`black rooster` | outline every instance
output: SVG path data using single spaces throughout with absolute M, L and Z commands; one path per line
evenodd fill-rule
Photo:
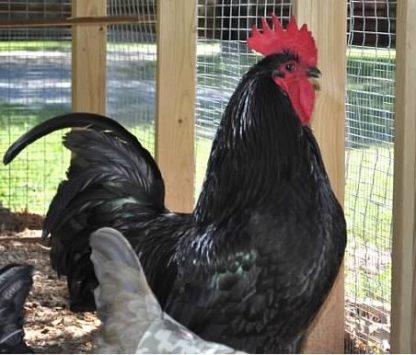
M 72 309 L 80 310 L 93 308 L 93 289 L 96 285 L 88 241 L 89 234 L 100 227 L 112 227 L 123 233 L 138 254 L 151 287 L 165 311 L 204 339 L 221 343 L 246 352 L 299 352 L 306 330 L 325 299 L 337 275 L 344 253 L 346 238 L 345 222 L 343 212 L 332 191 L 317 144 L 308 125 L 314 105 L 314 88 L 309 79 L 318 75 L 315 43 L 305 25 L 299 30 L 293 18 L 285 31 L 274 15 L 274 30 L 270 29 L 263 18 L 263 34 L 254 28 L 252 37 L 248 41 L 249 46 L 267 56 L 245 74 L 231 98 L 222 118 L 212 147 L 203 188 L 192 214 L 179 214 L 168 211 L 164 205 L 164 183 L 155 161 L 133 136 L 115 121 L 95 114 L 75 113 L 53 118 L 32 129 L 10 147 L 4 158 L 6 165 L 26 146 L 40 137 L 61 128 L 81 127 L 65 135 L 64 144 L 73 154 L 66 181 L 62 182 L 50 206 L 44 225 L 44 236 L 50 236 L 52 266 L 61 274 L 67 275 Z
M 32 277 L 33 271 L 33 267 L 29 265 L 24 265 L 10 264 L 0 269 L 0 353 L 30 353 L 33 351 L 24 343 L 24 332 L 23 328 L 24 318 L 24 311 L 23 309 L 25 301 L 31 289 L 33 282 Z

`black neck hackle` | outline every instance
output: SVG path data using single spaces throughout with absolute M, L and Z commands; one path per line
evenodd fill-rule
M 297 58 L 288 53 L 266 57 L 251 68 L 247 74 L 243 77 L 228 104 L 222 118 L 213 144 L 203 188 L 194 213 L 197 221 L 205 224 L 218 219 L 220 215 L 224 218 L 228 218 L 237 211 L 257 203 L 262 203 L 272 195 L 279 179 L 290 174 L 301 157 L 303 129 L 299 120 L 286 94 L 272 79 L 273 71 L 279 63 Z M 227 205 L 227 211 L 223 210 Z

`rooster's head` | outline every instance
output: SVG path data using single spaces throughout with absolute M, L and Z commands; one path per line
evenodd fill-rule
M 310 31 L 309 32 L 305 23 L 299 30 L 297 26 L 296 20 L 292 17 L 285 30 L 278 19 L 273 13 L 272 17 L 273 25 L 273 29 L 270 28 L 265 18 L 262 18 L 262 34 L 254 25 L 251 36 L 247 41 L 248 47 L 266 56 L 273 56 L 277 59 L 273 61 L 274 67 L 271 71 L 272 79 L 289 98 L 294 109 L 302 124 L 304 125 L 308 124 L 312 114 L 315 98 L 314 84 L 309 79 L 319 77 L 320 72 L 316 66 L 317 62 L 317 49 L 313 38 Z

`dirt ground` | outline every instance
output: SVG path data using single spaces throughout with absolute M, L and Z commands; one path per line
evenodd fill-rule
M 67 298 L 67 289 L 65 277 L 58 279 L 56 272 L 52 270 L 49 264 L 49 248 L 43 245 L 40 238 L 42 217 L 26 213 L 18 214 L 10 214 L 0 207 L 0 267 L 10 263 L 26 263 L 35 266 L 34 278 L 34 284 L 25 305 L 25 338 L 28 345 L 32 347 L 35 353 L 87 353 L 93 350 L 92 343 L 100 323 L 94 312 L 78 314 L 69 312 Z

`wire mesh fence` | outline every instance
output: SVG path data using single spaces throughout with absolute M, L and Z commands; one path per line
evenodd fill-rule
M 375 1 L 349 0 L 348 5 L 348 52 L 347 79 L 348 77 L 346 136 L 346 179 L 345 212 L 348 223 L 348 245 L 346 259 L 346 330 L 348 335 L 347 352 L 388 352 L 389 348 L 391 289 L 391 243 L 393 168 L 394 152 L 393 148 L 395 45 L 395 17 L 396 1 Z
M 256 55 L 247 49 L 245 41 L 253 24 L 256 24 L 261 16 L 269 15 L 273 12 L 280 17 L 283 22 L 288 21 L 291 11 L 291 5 L 290 0 L 264 0 L 260 1 L 242 0 L 198 0 L 198 7 L 197 73 L 196 142 L 196 177 L 195 194 L 199 195 L 212 140 L 222 114 L 231 95 L 242 76 L 257 59 Z
M 26 0 L 0 0 L 0 20 L 18 20 L 63 19 L 70 16 L 71 12 L 71 0 L 36 0 L 32 1 Z M 13 31 L 13 35 L 11 38 L 8 31 L 1 31 L 0 36 L 0 40 L 32 40 L 36 39 L 51 40 L 57 39 L 55 28 L 38 28 L 16 27 Z M 70 40 L 70 28 L 61 28 L 59 31 L 59 37 L 69 37 L 66 39 Z
M 143 145 L 152 152 L 154 151 L 154 130 L 157 52 L 156 51 L 156 25 L 155 21 L 156 7 L 156 1 L 152 0 L 131 1 L 115 0 L 109 0 L 107 12 L 109 16 L 135 16 L 145 19 L 144 23 L 138 24 L 112 25 L 108 27 L 107 52 L 107 113 L 127 127 L 138 137 Z
M 29 128 L 51 116 L 68 111 L 70 107 L 71 48 L 70 41 L 70 31 L 66 28 L 14 28 L 12 29 L 0 29 L 0 150 L 2 155 L 9 145 Z M 35 143 L 30 149 L 26 150 L 9 166 L 0 165 L 0 204 L 14 211 L 30 210 L 32 212 L 43 213 L 65 171 L 69 156 L 61 146 L 61 133 L 56 133 Z M 64 3 L 59 1 L 44 2 L 38 1 L 0 1 L 0 18 L 6 20 L 44 18 L 54 16 L 58 18 L 66 15 L 68 9 Z
M 23 133 L 38 123 L 55 115 L 70 111 L 71 105 L 71 28 L 17 28 L 0 30 L 0 106 L 2 114 L 0 120 L 0 152 L 3 154 L 9 145 Z M 132 1 L 110 0 L 107 11 L 110 16 L 144 16 L 146 24 L 124 25 L 114 25 L 108 27 L 107 62 L 107 113 L 129 127 L 149 150 L 153 151 L 154 141 L 154 124 L 155 76 L 156 64 L 155 5 L 153 0 Z M 0 166 L 0 203 L 6 208 L 16 211 L 28 210 L 34 213 L 44 214 L 56 190 L 57 185 L 64 177 L 69 161 L 69 154 L 62 146 L 62 133 L 55 133 L 33 144 L 26 150 L 8 167 Z M 47 18 L 61 19 L 71 16 L 71 0 L 55 0 L 53 1 L 0 1 L 0 18 L 6 20 L 42 19 Z
M 347 68 L 348 74 L 346 132 L 346 190 L 345 211 L 348 225 L 349 241 L 346 259 L 346 327 L 347 333 L 346 352 L 371 351 L 384 352 L 389 350 L 390 312 L 392 192 L 394 95 L 395 1 L 379 0 L 350 0 L 348 4 L 348 37 Z M 258 21 L 259 16 L 270 15 L 273 11 L 285 20 L 291 15 L 291 1 L 249 1 L 199 0 L 198 5 L 198 85 L 196 141 L 196 193 L 198 194 L 209 153 L 210 144 L 222 113 L 234 88 L 247 68 L 257 60 L 247 50 L 244 41 L 252 24 Z

